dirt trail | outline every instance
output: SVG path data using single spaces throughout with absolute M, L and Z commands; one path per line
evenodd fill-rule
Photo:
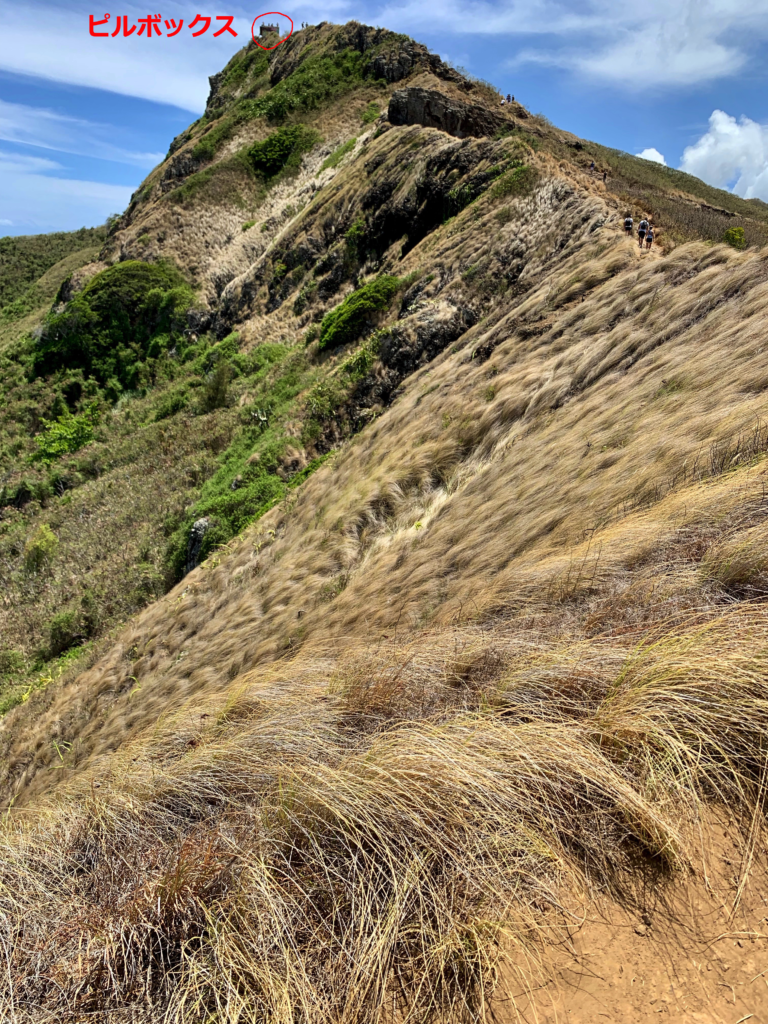
M 498 1010 L 500 1020 L 558 1024 L 642 1024 L 659 1021 L 699 1024 L 768 1024 L 768 865 L 765 858 L 752 870 L 734 914 L 733 909 L 742 876 L 743 855 L 735 847 L 727 826 L 718 828 L 707 865 L 708 887 L 703 872 L 664 898 L 662 890 L 651 885 L 632 900 L 639 909 L 626 909 L 607 899 L 586 908 L 584 924 L 569 927 L 571 938 L 549 953 L 546 967 L 552 981 L 534 993 L 535 1008 L 530 1000 L 506 998 Z

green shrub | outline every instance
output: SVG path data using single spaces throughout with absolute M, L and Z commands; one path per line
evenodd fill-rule
M 134 260 L 120 263 L 94 276 L 85 288 L 70 302 L 62 313 L 49 315 L 33 351 L 33 374 L 43 376 L 61 369 L 79 369 L 103 384 L 112 379 L 130 391 L 138 385 L 139 365 L 146 359 L 154 339 L 161 338 L 168 347 L 181 335 L 186 322 L 186 312 L 194 300 L 194 295 L 177 270 L 168 264 L 154 264 Z
M 210 412 L 216 409 L 225 407 L 227 403 L 229 383 L 232 373 L 230 365 L 225 359 L 221 359 L 216 364 L 205 385 L 201 402 L 202 411 Z
M 356 137 L 348 140 L 335 149 L 326 159 L 321 166 L 320 170 L 321 172 L 329 168 L 336 168 L 345 155 L 353 150 L 356 142 Z
M 247 150 L 247 155 L 254 170 L 268 180 L 274 177 L 286 169 L 296 169 L 300 166 L 302 153 L 309 151 L 321 138 L 316 131 L 300 123 L 280 128 L 273 132 L 265 139 L 256 143 Z
M 361 122 L 366 125 L 371 123 L 377 119 L 380 115 L 381 111 L 380 105 L 375 102 L 370 102 L 361 114 Z
M 26 571 L 33 573 L 38 573 L 52 562 L 59 544 L 58 539 L 51 529 L 47 524 L 41 523 L 26 543 L 24 550 L 24 559 Z
M 742 249 L 746 248 L 746 242 L 744 228 L 740 227 L 731 227 L 724 232 L 723 241 L 727 244 L 737 249 Z
M 184 410 L 188 405 L 187 390 L 186 386 L 182 385 L 167 392 L 162 396 L 155 410 L 154 417 L 154 421 L 159 421 L 173 416 L 179 412 Z
M 92 403 L 82 414 L 74 415 L 67 410 L 53 422 L 43 420 L 44 431 L 34 439 L 37 449 L 31 460 L 48 465 L 64 455 L 79 450 L 93 440 L 93 432 L 99 418 L 96 402 Z
M 250 229 L 256 224 L 256 220 L 252 219 L 245 222 L 242 226 L 242 231 L 244 232 Z
M 295 316 L 300 316 L 309 304 L 314 298 L 317 292 L 318 284 L 316 280 L 312 280 L 301 289 L 293 304 L 293 311 Z
M 48 651 L 49 657 L 56 657 L 65 651 L 81 643 L 87 638 L 78 609 L 67 609 L 58 613 L 49 621 L 48 628 L 49 646 Z
M 351 294 L 338 306 L 324 315 L 320 329 L 320 349 L 333 348 L 354 340 L 362 333 L 374 313 L 387 307 L 401 286 L 401 279 L 395 276 L 385 275 L 364 285 Z
M 19 674 L 24 670 L 24 657 L 22 653 L 13 649 L 2 649 L 0 652 L 0 677 L 6 677 Z

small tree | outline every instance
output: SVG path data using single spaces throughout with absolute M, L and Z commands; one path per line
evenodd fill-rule
M 64 455 L 78 450 L 92 441 L 95 426 L 99 418 L 97 402 L 93 402 L 83 413 L 74 416 L 69 410 L 53 421 L 43 420 L 44 430 L 35 439 L 37 450 L 32 457 L 33 461 L 49 464 Z
M 43 522 L 35 531 L 26 543 L 24 551 L 24 560 L 26 570 L 31 573 L 39 572 L 52 561 L 58 546 L 58 539 L 49 526 Z
M 724 232 L 723 241 L 727 244 L 739 250 L 745 249 L 747 244 L 743 227 L 738 226 L 729 228 Z

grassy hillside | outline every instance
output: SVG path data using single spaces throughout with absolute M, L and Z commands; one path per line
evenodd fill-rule
M 392 90 L 416 87 L 499 114 L 491 86 L 465 80 L 406 38 L 353 24 L 305 29 L 269 58 L 248 46 L 214 80 L 206 115 L 178 138 L 92 263 L 60 263 L 37 282 L 38 313 L 0 325 L 0 780 L 6 813 L 0 848 L 5 961 L 0 990 L 4 1013 L 14 1020 L 151 1019 L 292 1024 L 511 1020 L 526 997 L 545 1020 L 553 954 L 564 942 L 586 969 L 575 935 L 585 917 L 621 903 L 640 943 L 687 883 L 704 902 L 723 832 L 742 867 L 717 882 L 734 935 L 764 941 L 746 881 L 762 850 L 768 727 L 765 496 L 768 370 L 765 211 L 671 170 L 575 140 L 518 107 L 494 134 L 461 138 L 418 123 L 395 127 L 384 117 Z M 762 1013 L 749 991 L 732 987 L 715 936 L 694 957 L 710 969 L 680 1013 Z M 626 207 L 653 215 L 661 244 L 645 253 L 621 230 Z M 626 1019 L 645 1019 L 651 983 L 624 1006 Z M 722 244 L 723 225 L 745 225 L 746 249 Z

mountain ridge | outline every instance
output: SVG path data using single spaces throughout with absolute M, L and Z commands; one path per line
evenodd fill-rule
M 515 1019 L 514 1000 L 530 998 L 544 1014 L 565 922 L 596 912 L 596 892 L 643 930 L 662 928 L 664 904 L 704 872 L 728 808 L 726 857 L 759 854 L 768 699 L 764 679 L 768 553 L 765 542 L 766 253 L 764 213 L 679 173 L 579 140 L 445 65 L 421 46 L 385 30 L 323 24 L 298 33 L 268 59 L 249 44 L 213 80 L 207 114 L 178 137 L 132 199 L 92 265 L 67 269 L 36 314 L 0 334 L 4 411 L 0 425 L 1 779 L 6 818 L 2 852 L 8 966 L 0 997 L 18 1020 L 140 1019 L 302 1022 Z M 745 895 L 745 879 L 710 874 L 746 934 L 758 931 L 760 903 Z M 679 1013 L 709 1012 L 726 972 L 704 938 L 699 956 L 713 968 Z M 653 217 L 659 242 L 648 252 L 623 232 L 626 211 Z M 649 996 L 623 992 L 623 1015 L 643 1020 Z M 648 988 L 666 992 L 664 959 L 652 953 Z M 744 249 L 720 241 L 731 226 L 745 227 Z M 575 1019 L 590 1021 L 594 1008 L 570 997 Z

